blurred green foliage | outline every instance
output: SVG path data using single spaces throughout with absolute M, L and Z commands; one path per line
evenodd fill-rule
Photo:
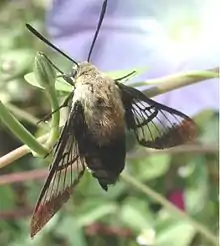
M 118 246 L 122 245 L 193 246 L 209 246 L 210 242 L 188 222 L 175 216 L 163 206 L 125 182 L 121 181 L 109 189 L 107 193 L 102 190 L 96 181 L 87 172 L 70 200 L 32 241 L 29 235 L 29 224 L 32 211 L 43 183 L 43 179 L 13 183 L 4 185 L 0 183 L 0 245 L 19 246 L 39 245 L 44 246 L 54 245 L 58 246 L 75 245 L 79 246 L 94 245 Z M 24 79 L 24 75 L 32 71 L 33 61 L 36 51 L 48 49 L 25 29 L 24 23 L 34 23 L 34 26 L 41 30 L 43 29 L 45 7 L 42 1 L 19 0 L 15 1 L 1 0 L 0 5 L 0 98 L 10 109 L 10 105 L 16 106 L 12 111 L 31 132 L 37 136 L 47 132 L 47 128 L 40 128 L 34 124 L 28 114 L 40 118 L 50 111 L 50 105 L 41 90 L 28 84 Z M 200 223 L 205 226 L 214 234 L 218 234 L 218 154 L 212 151 L 183 153 L 146 154 L 141 157 L 137 156 L 127 159 L 126 172 L 140 181 L 146 184 L 159 193 L 166 197 L 173 192 L 177 191 L 184 194 L 186 212 Z M 195 119 L 200 131 L 198 141 L 209 146 L 218 145 L 218 114 L 209 110 L 200 113 Z M 1 170 L 0 175 L 8 174 L 12 174 L 47 167 L 47 162 L 28 155 Z M 1 157 L 21 144 L 0 124 L 0 151 Z M 134 147 L 133 138 L 128 137 L 128 146 Z M 51 59 L 55 59 L 58 64 L 62 58 L 52 54 Z M 26 113 L 22 114 L 16 111 L 16 107 Z

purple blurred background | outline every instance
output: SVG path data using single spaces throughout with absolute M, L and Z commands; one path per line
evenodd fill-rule
M 220 5 L 216 0 L 205 1 L 165 0 L 152 1 L 140 0 L 118 0 L 116 1 L 109 1 L 105 18 L 91 60 L 99 69 L 104 71 L 109 70 L 131 69 L 135 67 L 148 66 L 148 69 L 144 75 L 138 78 L 139 81 L 163 76 L 178 72 L 187 71 L 197 69 L 207 69 L 219 66 L 220 62 L 220 47 L 219 49 L 220 38 L 216 31 L 219 21 L 218 12 Z M 47 26 L 52 41 L 75 59 L 81 61 L 87 59 L 88 52 L 97 24 L 102 4 L 102 0 L 54 0 L 47 17 Z M 203 82 L 173 91 L 157 97 L 156 99 L 162 102 L 178 109 L 190 115 L 194 115 L 204 109 L 211 108 L 217 110 L 219 105 L 218 98 L 219 87 L 217 79 Z

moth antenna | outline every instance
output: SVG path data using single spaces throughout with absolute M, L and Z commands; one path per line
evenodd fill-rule
M 59 69 L 46 55 L 42 53 L 42 54 L 44 57 L 51 65 L 53 67 L 61 74 L 64 75 L 64 72 Z
M 26 24 L 26 28 L 36 36 L 42 41 L 46 44 L 52 48 L 57 51 L 69 60 L 73 62 L 77 67 L 79 67 L 78 63 L 75 61 L 70 57 L 54 45 L 41 34 L 34 28 L 29 24 Z
M 107 0 L 104 0 L 101 11 L 98 23 L 97 28 L 94 35 L 91 46 L 89 52 L 87 60 L 89 63 L 91 56 L 92 52 L 97 38 L 99 33 L 99 31 L 101 27 L 105 14 L 107 6 Z

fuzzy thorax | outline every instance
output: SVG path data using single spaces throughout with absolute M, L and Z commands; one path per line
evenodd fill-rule
M 85 120 L 89 131 L 95 139 L 95 140 L 101 144 L 107 143 L 112 139 L 120 135 L 124 135 L 125 131 L 124 110 L 123 104 L 121 98 L 119 89 L 115 83 L 114 80 L 102 73 L 93 65 L 89 63 L 85 62 L 80 64 L 79 69 L 76 76 L 76 81 L 74 94 L 72 102 L 73 106 L 76 101 L 80 101 L 83 106 L 84 110 Z

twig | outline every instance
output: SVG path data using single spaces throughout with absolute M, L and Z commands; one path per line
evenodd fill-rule
M 5 174 L 0 176 L 0 185 L 2 185 L 21 182 L 32 180 L 30 181 L 35 180 L 44 179 L 47 177 L 48 173 L 48 169 L 44 168 L 44 169 L 35 170 L 31 171 L 25 171 L 17 173 L 11 174 Z
M 4 167 L 12 163 L 18 159 L 19 159 L 25 155 L 31 152 L 30 148 L 26 145 L 24 145 L 12 151 L 0 158 L 0 168 Z M 47 139 L 48 138 L 48 134 L 46 134 L 37 139 L 40 143 L 44 143 Z
M 219 78 L 219 76 L 220 66 L 215 68 L 202 71 L 194 71 L 181 74 L 171 75 L 163 78 L 157 79 L 154 80 L 154 86 L 143 91 L 145 95 L 149 96 L 147 97 L 152 97 L 183 87 L 206 80 L 215 78 Z M 153 83 L 153 79 L 152 81 L 148 81 L 150 85 L 151 84 Z M 205 75 L 204 73 L 209 73 L 209 75 L 207 74 Z
M 146 157 L 150 155 L 167 154 L 177 154 L 184 153 L 197 154 L 214 153 L 218 153 L 219 151 L 219 147 L 220 146 L 211 144 L 212 145 L 203 145 L 194 144 L 190 145 L 184 145 L 167 149 L 159 150 L 152 149 L 148 149 L 140 148 L 137 150 L 127 154 L 127 158 L 130 159 Z
M 27 208 L 17 209 L 9 211 L 1 211 L 0 214 L 0 220 L 12 220 L 22 218 L 26 216 L 28 216 L 32 214 L 33 210 L 33 208 L 29 207 Z

